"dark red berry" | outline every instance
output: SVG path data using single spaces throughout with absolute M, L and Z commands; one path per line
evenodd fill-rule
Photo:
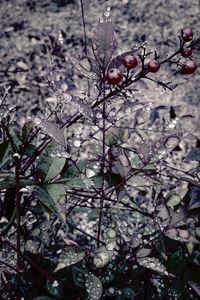
M 191 56 L 193 51 L 192 52 L 192 48 L 190 47 L 189 47 L 182 49 L 181 54 L 181 55 L 186 58 Z
M 122 79 L 122 74 L 120 70 L 116 68 L 113 68 L 109 69 L 106 75 L 106 81 L 109 83 L 107 84 L 114 85 L 119 84 Z
M 160 68 L 160 63 L 158 61 L 154 59 L 155 60 L 151 60 L 148 64 L 148 71 L 152 73 L 156 73 Z
M 188 41 L 192 40 L 193 36 L 193 32 L 191 28 L 187 28 L 183 29 L 183 31 L 182 36 L 184 40 L 184 41 Z
M 138 65 L 138 61 L 136 57 L 132 55 L 129 54 L 125 56 L 123 60 L 123 62 L 124 66 L 128 69 L 132 69 L 136 67 Z
M 190 60 L 189 60 L 185 62 L 182 67 L 181 72 L 181 73 L 186 74 L 191 74 L 195 72 L 197 68 L 197 66 L 195 62 L 196 61 Z

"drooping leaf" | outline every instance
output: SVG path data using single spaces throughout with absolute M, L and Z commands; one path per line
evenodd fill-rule
M 77 109 L 77 111 L 83 115 L 86 118 L 92 122 L 94 117 L 93 111 L 90 105 L 86 100 L 86 97 L 82 98 L 76 95 L 73 95 L 73 93 L 69 94 L 71 93 L 67 91 L 65 92 L 61 92 L 58 90 L 56 90 L 55 93 L 56 98 L 57 98 L 59 103 L 62 104 L 63 107 L 68 106 L 72 106 Z
M 57 124 L 49 121 L 42 120 L 38 118 L 34 118 L 33 121 L 35 124 L 43 130 L 52 138 L 62 146 L 65 148 L 66 146 L 65 138 L 64 137 L 63 130 L 60 128 L 59 128 Z
M 86 277 L 86 281 L 85 283 L 86 289 L 88 293 L 88 300 L 100 300 L 103 292 L 103 287 L 101 282 L 100 279 L 93 274 L 91 273 L 89 273 Z
M 158 259 L 153 257 L 148 257 L 144 258 L 139 258 L 137 259 L 138 263 L 142 266 L 153 270 L 164 275 L 168 275 L 168 273 L 166 269 Z
M 94 80 L 98 78 L 94 72 L 90 69 L 91 67 L 90 63 L 89 65 L 87 64 L 86 66 L 86 60 L 82 60 L 80 61 L 75 58 L 75 57 L 70 54 L 71 55 L 67 56 L 70 61 L 77 70 L 78 70 L 79 74 L 89 79 L 90 79 Z M 91 59 L 90 61 L 92 61 Z
M 73 265 L 82 260 L 85 256 L 85 252 L 77 247 L 73 246 L 67 246 L 62 252 L 59 259 L 58 264 L 54 271 L 55 272 L 56 272 L 69 266 Z
M 66 160 L 66 157 L 54 156 L 55 153 L 60 147 L 57 142 L 53 141 L 46 147 L 46 148 L 44 152 L 42 153 L 37 161 L 37 171 L 38 175 L 42 181 L 47 181 L 57 176 L 62 170 L 65 164 Z
M 45 188 L 46 187 L 39 186 L 34 186 L 33 192 L 34 192 L 40 202 L 51 211 L 54 215 L 58 217 L 58 218 L 61 222 L 65 222 L 65 220 L 63 217 L 63 213 L 60 207 L 63 203 L 62 196 L 62 192 L 64 191 L 59 190 L 55 190 L 55 187 L 51 187 L 51 191 L 49 194 L 48 190 L 49 188 L 50 190 L 50 186 L 47 187 L 47 191 Z M 59 203 L 59 201 L 61 198 L 62 203 Z M 51 192 L 52 194 L 52 197 L 50 194 Z M 53 193 L 52 193 L 52 189 L 53 189 Z

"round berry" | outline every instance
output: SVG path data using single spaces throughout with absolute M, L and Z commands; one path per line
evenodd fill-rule
M 192 40 L 193 36 L 193 32 L 191 28 L 187 28 L 183 29 L 183 31 L 182 36 L 184 40 L 184 41 L 188 41 Z
M 155 60 L 151 60 L 148 64 L 148 71 L 152 73 L 156 73 L 160 68 L 160 65 L 158 61 L 154 59 Z
M 132 69 L 136 67 L 138 65 L 138 61 L 136 57 L 132 55 L 129 54 L 125 56 L 123 60 L 123 62 L 124 66 L 128 69 Z
M 182 67 L 181 72 L 181 73 L 186 74 L 190 74 L 194 73 L 197 68 L 197 66 L 195 62 L 196 61 L 190 60 L 189 60 L 185 62 Z
M 190 47 L 186 47 L 188 48 L 183 48 L 181 52 L 181 55 L 186 58 L 191 56 L 193 51 L 192 52 L 192 48 Z
M 109 69 L 106 76 L 106 81 L 109 83 L 107 84 L 114 85 L 119 84 L 122 79 L 122 74 L 120 70 L 116 68 L 113 68 Z

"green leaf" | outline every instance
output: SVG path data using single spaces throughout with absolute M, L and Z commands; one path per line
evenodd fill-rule
M 147 257 L 145 258 L 138 258 L 137 260 L 140 265 L 146 268 L 152 269 L 153 270 L 164 275 L 168 275 L 168 273 L 166 269 L 157 258 L 151 257 Z
M 67 246 L 63 251 L 60 256 L 58 264 L 54 272 L 56 272 L 67 267 L 77 263 L 78 262 L 82 260 L 85 256 L 85 252 L 78 248 L 79 247 L 71 246 Z
M 116 247 L 116 243 L 114 239 L 113 241 L 107 243 L 107 245 L 105 246 L 100 247 L 97 251 L 94 257 L 93 261 L 95 268 L 101 268 L 105 266 L 112 260 L 114 249 Z
M 125 299 L 123 300 L 128 299 L 135 299 L 136 294 L 133 289 L 126 287 L 128 288 L 124 288 L 123 291 L 122 289 L 121 300 Z
M 169 228 L 169 229 L 165 231 L 165 235 L 171 239 L 176 240 L 181 242 L 192 243 L 199 243 L 197 239 L 191 234 L 189 230 L 176 228 Z
M 188 190 L 188 188 L 184 189 L 180 189 L 176 191 L 174 191 L 168 194 L 166 198 L 167 198 L 167 206 L 172 207 L 173 207 L 179 204 L 183 198 L 186 194 Z
M 49 180 L 58 175 L 62 170 L 65 164 L 66 160 L 66 158 L 60 157 L 52 157 L 51 154 L 60 147 L 59 146 L 55 141 L 52 141 L 48 146 L 45 151 L 39 158 L 37 165 L 37 168 L 38 174 L 42 180 L 48 181 Z
M 81 288 L 85 288 L 85 279 L 86 281 L 85 275 L 85 271 L 82 269 L 75 266 L 72 269 L 73 275 L 73 279 L 75 283 L 75 284 Z
M 137 153 L 133 153 L 133 151 L 130 156 L 130 160 L 131 164 L 132 167 L 137 169 L 138 168 L 142 165 L 143 165 L 143 163 L 140 157 Z
M 89 273 L 86 277 L 86 284 L 85 282 L 86 289 L 88 293 L 88 300 L 98 300 L 102 299 L 101 296 L 102 296 L 103 288 L 102 284 L 99 278 L 94 275 L 95 274 Z
M 13 157 L 11 155 L 12 150 L 9 141 L 5 141 L 0 144 L 0 169 L 3 168 L 5 169 L 10 163 L 13 159 Z
M 141 176 L 143 175 L 133 175 L 129 181 L 128 184 L 131 184 L 132 186 L 139 187 L 143 187 L 150 186 L 158 184 L 160 185 L 161 183 L 158 179 L 145 175 Z
M 69 188 L 84 188 L 85 186 L 85 185 L 82 178 L 80 177 L 75 177 L 71 178 L 63 178 L 59 179 L 53 183 L 57 184 L 61 184 L 60 183 L 64 185 Z
M 59 175 L 63 168 L 65 164 L 66 160 L 66 158 L 60 157 L 54 157 L 51 164 L 49 169 L 44 180 L 47 181 L 57 176 L 58 175 Z
M 32 130 L 34 126 L 34 123 L 31 121 L 29 121 L 25 123 L 22 129 L 21 136 L 22 142 L 23 144 L 26 140 L 28 136 Z
M 16 182 L 15 178 L 11 179 L 7 179 L 2 181 L 0 181 L 0 190 L 5 189 L 11 189 L 16 187 Z M 35 181 L 28 179 L 20 179 L 20 184 L 19 182 L 20 187 L 30 186 L 35 184 Z
M 38 148 L 34 145 L 32 144 L 28 144 L 30 145 L 27 145 L 24 152 L 24 156 L 30 157 L 34 154 L 37 149 Z
M 15 174 L 12 172 L 1 172 L 0 175 L 0 180 L 3 179 L 7 178 L 8 177 L 15 177 Z
M 69 167 L 65 173 L 64 172 L 63 177 L 68 178 L 77 177 L 81 174 L 79 173 L 82 172 L 86 169 L 88 162 L 88 160 L 81 160 L 76 163 L 76 167 L 75 165 Z
M 188 154 L 187 153 L 186 160 L 199 161 L 200 161 L 200 148 L 192 148 Z
M 59 144 L 65 148 L 66 147 L 66 143 L 63 131 L 63 129 L 59 128 L 57 124 L 52 122 L 43 120 L 36 118 L 35 119 L 34 117 L 33 122 L 45 132 Z
M 65 223 L 65 219 L 63 215 L 62 207 L 63 201 L 60 204 L 59 201 L 63 195 L 63 188 L 58 185 L 53 185 L 52 187 L 48 186 L 47 187 L 48 190 L 45 189 L 45 187 L 38 186 L 34 186 L 34 191 L 37 196 L 37 197 L 42 204 L 49 209 L 50 209 L 53 214 L 58 217 L 60 221 Z M 49 189 L 49 193 L 48 191 Z

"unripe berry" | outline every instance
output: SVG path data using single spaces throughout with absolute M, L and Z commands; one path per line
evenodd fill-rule
M 124 66 L 128 69 L 132 69 L 136 67 L 138 65 L 138 61 L 136 57 L 130 54 L 129 54 L 125 56 L 123 60 L 123 62 Z
M 186 74 L 190 74 L 194 73 L 197 68 L 197 66 L 195 62 L 196 61 L 190 60 L 189 60 L 185 62 L 182 67 L 181 72 L 181 73 Z
M 182 49 L 181 54 L 181 55 L 186 58 L 191 56 L 193 51 L 192 52 L 192 48 L 190 47 L 189 47 Z
M 193 36 L 193 32 L 191 28 L 185 28 L 184 30 L 183 28 L 183 33 L 182 38 L 183 36 L 184 41 L 188 41 L 192 40 Z
M 154 59 L 152 60 L 148 63 L 148 71 L 152 73 L 156 73 L 160 68 L 160 65 L 158 61 Z
M 120 70 L 116 68 L 113 68 L 109 69 L 106 75 L 106 81 L 109 83 L 107 84 L 114 85 L 119 84 L 122 79 L 122 75 Z

